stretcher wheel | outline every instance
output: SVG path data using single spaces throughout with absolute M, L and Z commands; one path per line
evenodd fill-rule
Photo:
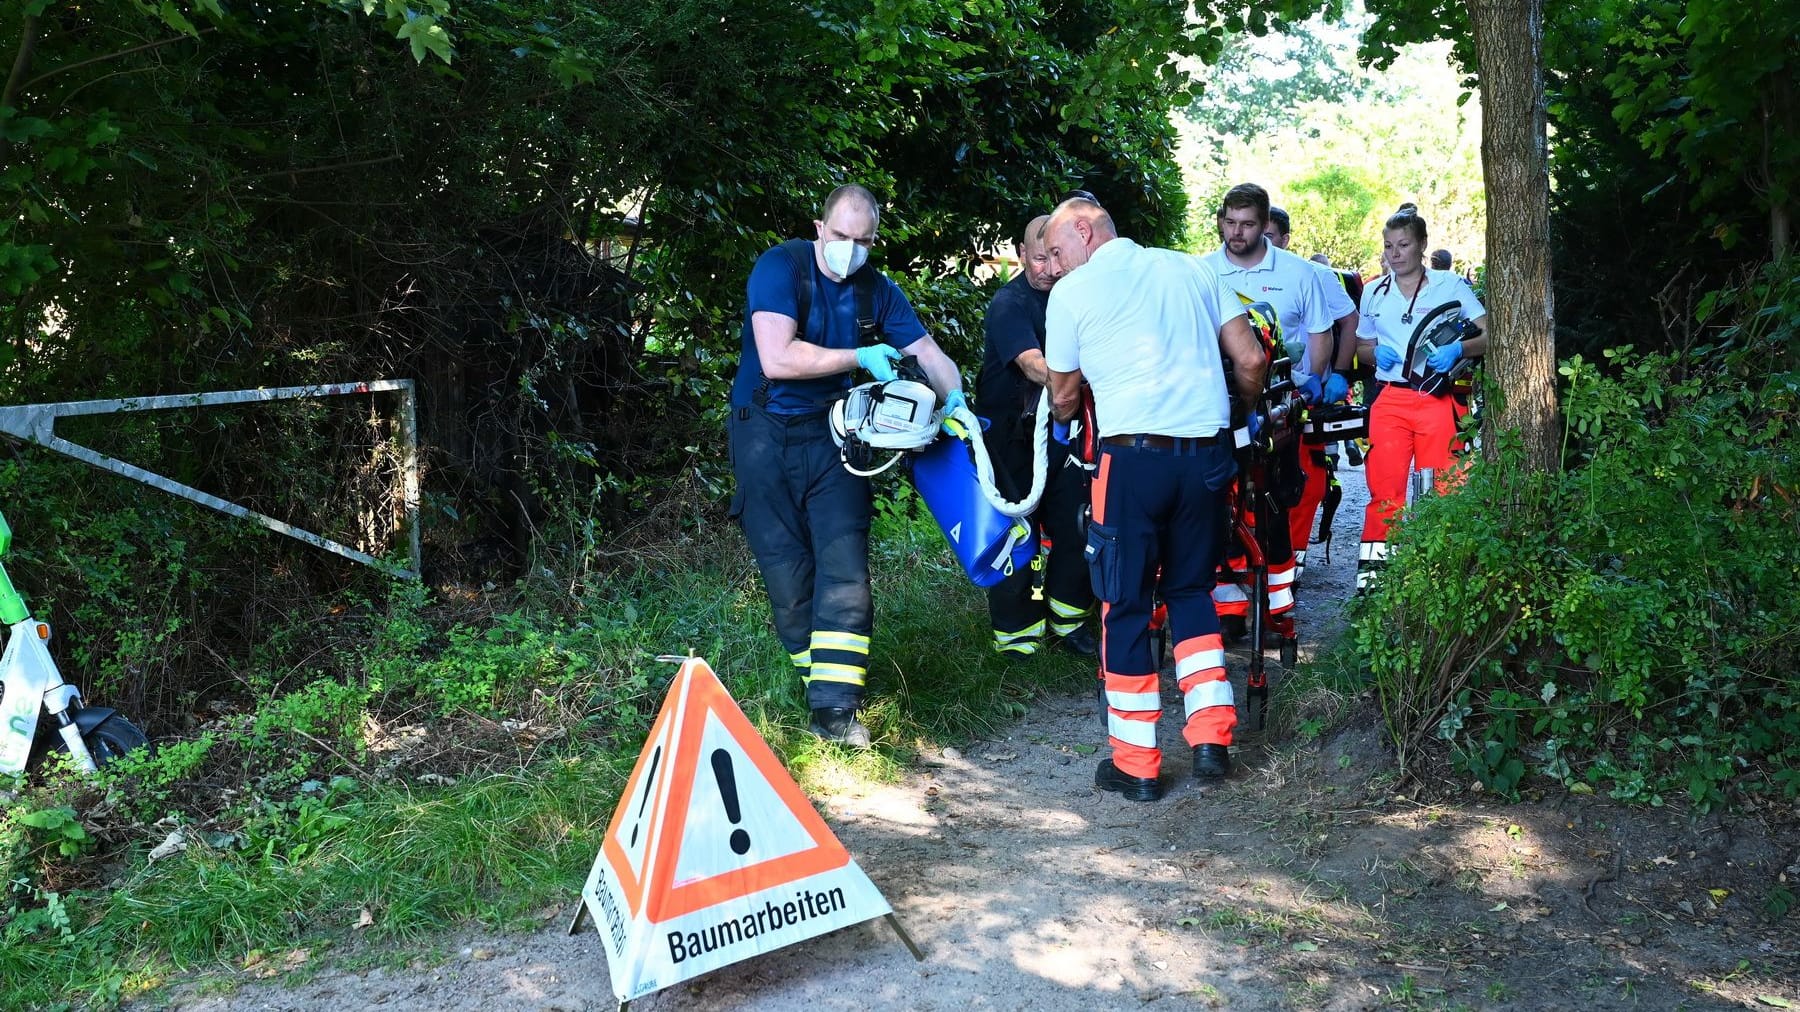
M 1283 666 L 1290 668 L 1296 664 L 1298 655 L 1297 644 L 1297 638 L 1289 637 L 1281 640 L 1279 658 Z

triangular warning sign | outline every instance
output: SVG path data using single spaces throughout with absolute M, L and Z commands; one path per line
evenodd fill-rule
M 734 962 L 891 912 L 890 906 L 845 850 L 703 659 L 688 658 L 673 683 L 629 779 L 583 891 L 583 900 L 600 931 L 615 995 L 624 1002 Z

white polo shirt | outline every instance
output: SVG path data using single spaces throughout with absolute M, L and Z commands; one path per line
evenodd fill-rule
M 1383 381 L 1404 382 L 1404 357 L 1414 332 L 1426 315 L 1448 302 L 1460 304 L 1464 318 L 1473 321 L 1487 314 L 1465 279 L 1453 272 L 1426 268 L 1424 272 L 1425 278 L 1414 296 L 1403 295 L 1391 272 L 1364 287 L 1357 335 L 1359 339 L 1376 341 L 1379 347 L 1389 347 L 1403 357 L 1401 365 L 1392 369 L 1377 371 L 1376 378 Z
M 1128 239 L 1118 237 L 1101 245 L 1087 262 L 1058 281 L 1047 305 L 1045 358 L 1048 369 L 1059 372 L 1081 371 L 1094 393 L 1099 435 L 1156 434 L 1177 437 L 1209 436 L 1229 428 L 1230 414 L 1219 337 L 1223 323 L 1245 312 L 1238 298 L 1196 256 L 1171 250 L 1143 247 Z
M 1266 302 L 1276 311 L 1284 345 L 1299 342 L 1305 350 L 1295 364 L 1296 380 L 1311 376 L 1308 335 L 1318 332 L 1329 332 L 1336 317 L 1347 314 L 1351 307 L 1347 295 L 1343 300 L 1344 312 L 1332 313 L 1330 295 L 1322 283 L 1321 266 L 1265 241 L 1265 254 L 1260 263 L 1251 267 L 1241 267 L 1230 260 L 1223 246 L 1201 257 L 1227 287 L 1253 302 Z

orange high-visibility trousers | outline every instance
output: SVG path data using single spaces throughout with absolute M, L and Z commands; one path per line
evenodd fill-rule
M 1288 514 L 1290 544 L 1294 555 L 1296 580 L 1304 574 L 1310 541 L 1316 519 L 1329 483 L 1329 476 L 1325 464 L 1325 446 L 1303 443 L 1299 449 L 1301 469 L 1305 479 L 1301 500 Z
M 1370 494 L 1362 528 L 1357 580 L 1361 590 L 1386 561 L 1388 527 L 1404 506 L 1408 480 L 1412 469 L 1434 469 L 1439 487 L 1449 483 L 1456 453 L 1461 447 L 1456 425 L 1467 409 L 1452 396 L 1434 396 L 1392 383 L 1382 388 L 1370 411 L 1370 449 L 1365 460 L 1365 474 Z
M 1184 739 L 1191 746 L 1206 744 L 1231 745 L 1237 720 L 1233 690 L 1227 674 L 1222 638 L 1217 632 L 1190 637 L 1175 645 L 1177 685 L 1184 699 Z
M 1241 533 L 1234 527 L 1225 533 L 1225 558 L 1219 567 L 1212 596 L 1216 612 L 1220 618 L 1233 617 L 1248 618 L 1254 581 L 1249 569 L 1248 557 L 1240 541 Z M 1267 613 L 1272 616 L 1293 611 L 1295 601 L 1293 585 L 1299 574 L 1299 552 L 1290 546 L 1284 547 L 1277 536 L 1271 536 L 1266 559 L 1268 574 L 1268 592 Z M 1252 510 L 1246 518 L 1247 525 L 1254 531 L 1261 519 L 1257 510 Z M 1288 520 L 1278 515 L 1268 521 L 1276 528 Z M 1234 481 L 1230 494 L 1235 498 L 1239 491 Z

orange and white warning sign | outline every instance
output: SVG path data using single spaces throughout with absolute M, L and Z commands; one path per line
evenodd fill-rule
M 848 854 L 703 659 L 688 658 L 676 676 L 629 779 L 583 891 L 583 900 L 601 935 L 615 995 L 624 1002 L 734 962 L 891 912 L 889 904 Z

